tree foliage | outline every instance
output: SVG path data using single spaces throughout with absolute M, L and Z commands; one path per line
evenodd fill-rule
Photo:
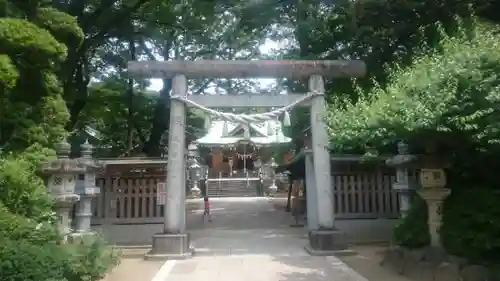
M 406 68 L 397 67 L 389 76 L 389 82 L 385 85 L 376 86 L 363 99 L 356 103 L 348 103 L 339 107 L 332 105 L 328 117 L 331 140 L 335 150 L 361 150 L 368 144 L 379 147 L 387 147 L 402 139 L 408 139 L 426 131 L 434 131 L 446 134 L 460 134 L 468 137 L 470 141 L 487 145 L 497 143 L 499 137 L 496 129 L 500 123 L 494 111 L 498 106 L 498 89 L 497 73 L 499 69 L 500 55 L 498 51 L 498 38 L 494 27 L 487 25 L 479 25 L 470 31 L 463 30 L 462 35 L 454 38 L 442 34 L 439 47 L 428 54 L 415 59 L 412 65 Z
M 44 180 L 40 177 L 38 170 L 39 164 L 53 154 L 53 146 L 68 134 L 65 128 L 69 119 L 64 93 L 64 85 L 61 72 L 68 59 L 71 48 L 79 48 L 85 37 L 75 17 L 46 6 L 43 1 L 2 1 L 0 24 L 0 102 L 0 184 L 0 269 L 2 280 L 18 281 L 25 280 L 100 280 L 116 259 L 108 249 L 96 242 L 91 245 L 81 245 L 69 246 L 62 243 L 60 235 L 56 229 L 52 200 L 48 195 Z M 85 255 L 86 263 L 82 263 L 81 256 Z
M 499 136 L 500 120 L 498 114 L 500 92 L 498 75 L 500 68 L 499 36 L 497 26 L 478 22 L 471 29 L 463 28 L 453 38 L 441 32 L 439 43 L 426 54 L 415 58 L 408 67 L 395 67 L 390 73 L 386 84 L 377 85 L 362 95 L 366 97 L 355 103 L 346 103 L 331 106 L 328 117 L 331 141 L 334 150 L 363 152 L 367 146 L 374 147 L 383 152 L 393 151 L 398 140 L 409 141 L 414 151 L 418 153 L 430 145 L 439 147 L 438 156 L 445 157 L 451 164 L 447 172 L 448 187 L 452 189 L 452 194 L 444 206 L 442 236 L 445 247 L 452 253 L 464 256 L 475 261 L 498 260 L 498 220 L 499 209 L 493 203 L 498 196 L 498 178 L 495 171 L 500 164 L 496 156 L 499 150 Z M 398 243 L 408 247 L 426 246 L 429 240 L 426 223 L 426 207 L 421 200 L 416 200 L 408 214 L 395 229 L 395 237 Z M 463 206 L 463 202 L 472 198 L 480 204 Z
M 14 17 L 8 17 L 0 19 L 0 45 L 2 77 L 2 87 L 0 93 L 0 121 L 0 144 L 10 150 L 21 150 L 38 143 L 44 147 L 49 147 L 66 134 L 64 127 L 69 118 L 63 97 L 63 89 L 57 76 L 59 68 L 66 58 L 67 52 L 67 47 L 61 40 L 72 38 L 71 41 L 77 43 L 82 40 L 81 30 L 78 29 L 75 18 L 67 16 L 58 18 L 56 23 L 51 17 L 57 17 L 62 15 L 51 10 L 36 6 L 30 7 L 29 11 L 18 9 Z M 31 21 L 25 19 L 29 12 L 35 12 L 31 17 Z

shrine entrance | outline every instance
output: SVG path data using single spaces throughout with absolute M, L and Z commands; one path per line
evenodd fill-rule
M 309 235 L 309 242 L 306 248 L 313 255 L 329 255 L 347 247 L 341 233 L 335 227 L 333 200 L 333 191 L 331 183 L 329 152 L 327 148 L 329 143 L 324 117 L 325 105 L 323 76 L 334 78 L 360 76 L 365 73 L 365 64 L 359 61 L 202 61 L 170 61 L 164 62 L 152 61 L 142 62 L 132 61 L 128 63 L 128 73 L 150 78 L 172 79 L 172 93 L 170 107 L 170 128 L 169 133 L 165 217 L 163 232 L 153 236 L 152 249 L 147 258 L 184 258 L 191 255 L 190 237 L 186 230 L 185 198 L 186 194 L 185 151 L 186 107 L 193 107 L 204 112 L 213 119 L 250 126 L 250 124 L 266 122 L 280 118 L 286 119 L 289 111 L 298 106 L 309 106 L 311 110 L 311 121 L 313 168 L 306 176 L 312 184 L 308 185 L 308 196 L 315 199 L 316 204 L 308 204 L 308 219 L 315 222 Z M 299 79 L 309 78 L 309 93 L 304 94 L 270 95 L 227 95 L 223 96 L 205 95 L 188 96 L 187 87 L 187 79 L 206 78 L 279 78 L 279 77 Z M 221 112 L 213 109 L 218 107 L 245 108 L 278 108 L 269 112 L 258 114 L 238 114 Z
M 227 121 L 217 117 L 212 117 L 207 115 L 206 126 L 207 133 L 202 137 L 194 141 L 204 155 L 199 155 L 206 160 L 207 168 L 203 179 L 205 183 L 204 195 L 211 197 L 248 197 L 263 196 L 269 186 L 276 186 L 276 177 L 271 168 L 276 165 L 272 157 L 276 148 L 291 141 L 291 138 L 284 136 L 281 122 L 277 120 L 269 120 L 262 122 L 255 122 L 243 123 Z M 289 117 L 284 118 L 283 126 L 290 126 Z

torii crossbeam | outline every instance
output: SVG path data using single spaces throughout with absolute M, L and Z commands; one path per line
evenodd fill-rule
M 200 60 L 196 61 L 130 61 L 128 64 L 128 72 L 134 75 L 152 78 L 172 78 L 177 75 L 184 75 L 188 78 L 276 78 L 280 77 L 291 78 L 305 78 L 315 75 L 332 78 L 351 77 L 356 77 L 365 75 L 366 69 L 364 62 L 357 60 L 267 60 L 234 60 L 230 61 L 212 60 Z

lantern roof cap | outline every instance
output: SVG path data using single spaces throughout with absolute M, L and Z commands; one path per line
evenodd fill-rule
M 85 172 L 86 168 L 86 164 L 76 159 L 64 158 L 57 158 L 59 159 L 50 160 L 43 163 L 42 164 L 40 169 L 42 172 L 50 174 L 57 173 L 77 174 Z

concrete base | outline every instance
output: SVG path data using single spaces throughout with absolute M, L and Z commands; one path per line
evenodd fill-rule
M 144 256 L 145 260 L 176 260 L 190 258 L 192 255 L 193 251 L 190 244 L 190 237 L 188 233 L 174 234 L 158 233 L 153 236 L 153 240 L 152 247 L 151 251 Z
M 348 249 L 347 239 L 346 238 L 345 233 L 335 229 L 322 229 L 320 230 L 314 230 L 310 231 L 308 237 L 309 243 L 305 248 L 308 253 L 313 256 L 340 256 L 353 255 L 357 252 Z

